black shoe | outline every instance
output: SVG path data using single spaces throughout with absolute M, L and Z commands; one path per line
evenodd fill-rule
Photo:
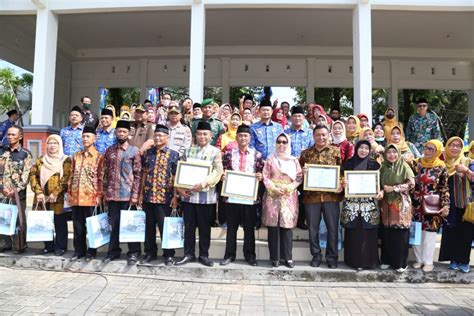
M 279 267 L 280 263 L 279 261 L 272 261 L 272 266 L 276 268 Z
M 80 255 L 75 253 L 74 254 L 71 258 L 70 260 L 71 262 L 76 261 L 84 257 L 84 255 Z
M 108 255 L 101 261 L 104 263 L 108 263 L 114 260 L 119 258 L 121 256 L 116 256 Z
M 54 252 L 54 250 L 49 250 L 45 248 L 43 249 L 42 249 L 35 254 L 40 255 L 46 255 L 46 254 Z
M 202 264 L 209 267 L 212 267 L 214 263 L 212 263 L 214 262 L 207 257 L 201 256 L 200 256 L 198 261 Z
M 319 267 L 321 263 L 321 259 L 316 257 L 312 257 L 314 258 L 311 260 L 310 266 L 313 267 Z
M 175 263 L 175 265 L 183 265 L 187 263 L 196 261 L 196 258 L 193 256 L 184 256 L 182 259 Z
M 127 260 L 127 265 L 132 266 L 130 265 L 134 265 L 138 262 L 138 258 L 137 255 L 130 255 Z
M 89 262 L 94 259 L 95 259 L 95 255 L 91 254 L 87 254 L 85 258 L 86 263 L 87 262 Z
M 295 265 L 293 260 L 285 260 L 285 266 L 289 268 L 294 268 Z
M 56 251 L 55 249 L 55 254 L 56 256 L 60 256 L 64 255 L 65 251 L 66 250 L 61 249 L 57 249 Z
M 249 265 L 252 266 L 257 266 L 258 264 L 256 259 L 255 258 L 251 258 L 251 259 L 246 260 Z
M 7 247 L 5 248 L 0 248 L 0 253 L 4 253 L 3 252 L 12 250 L 12 247 Z
M 327 262 L 328 268 L 333 269 L 337 268 L 338 266 L 337 262 Z
M 165 266 L 171 266 L 175 264 L 175 261 L 173 257 L 167 257 L 164 262 Z
M 157 259 L 157 256 L 155 255 L 146 255 L 140 260 L 140 264 L 147 264 L 151 262 L 152 261 Z
M 235 259 L 233 258 L 224 258 L 221 262 L 220 260 L 220 265 L 223 266 L 230 264 L 230 263 L 235 261 Z

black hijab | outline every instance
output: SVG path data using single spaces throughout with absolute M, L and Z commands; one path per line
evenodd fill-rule
M 346 161 L 343 166 L 343 170 L 378 170 L 380 167 L 379 163 L 378 163 L 370 157 L 370 152 L 368 156 L 364 158 L 360 158 L 358 155 L 358 150 L 361 145 L 367 145 L 370 151 L 371 145 L 368 140 L 359 140 L 356 144 L 353 157 Z

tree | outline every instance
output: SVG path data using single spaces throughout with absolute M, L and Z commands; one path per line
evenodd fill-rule
M 31 109 L 31 105 L 29 104 L 23 105 L 23 109 L 21 105 L 20 106 L 19 95 L 20 93 L 26 91 L 31 99 L 31 90 L 33 82 L 33 75 L 25 73 L 20 76 L 21 77 L 16 76 L 14 70 L 10 68 L 0 69 L 0 86 L 1 90 L 0 97 L 0 111 L 4 113 L 12 109 L 16 109 L 20 114 L 25 112 Z M 23 120 L 21 114 L 20 116 L 19 125 L 23 127 Z
M 234 106 L 238 106 L 241 98 L 245 95 L 251 95 L 253 99 L 254 103 L 258 103 L 260 94 L 262 93 L 263 89 L 263 87 L 231 87 L 230 90 L 230 104 Z

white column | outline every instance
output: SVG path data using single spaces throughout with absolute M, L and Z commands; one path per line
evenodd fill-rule
M 139 85 L 140 91 L 140 103 L 142 103 L 143 104 L 148 95 L 147 86 L 147 78 L 148 64 L 148 60 L 146 59 L 140 59 L 140 83 L 139 81 L 140 87 Z
M 314 58 L 308 58 L 307 61 L 307 76 L 306 97 L 306 103 L 314 102 L 315 98 L 314 89 L 315 91 L 315 76 L 316 78 L 315 69 L 315 65 L 316 59 Z
M 394 109 L 396 117 L 398 117 L 399 109 L 398 99 L 399 97 L 398 93 L 399 87 L 399 73 L 398 68 L 399 70 L 399 64 L 400 64 L 398 60 L 391 60 L 390 62 L 391 80 L 391 86 L 388 101 L 389 99 L 389 101 L 388 105 Z
M 191 30 L 190 53 L 190 62 L 189 85 L 189 92 L 191 99 L 195 102 L 201 102 L 203 98 L 204 84 L 204 70 L 205 48 L 205 9 L 204 5 L 201 1 L 197 1 L 192 4 L 191 15 Z
M 371 71 L 372 67 L 371 20 L 371 6 L 368 0 L 359 0 L 359 2 L 353 10 L 353 67 L 354 89 L 354 114 L 365 113 L 369 116 L 369 123 L 372 119 L 372 75 Z
M 229 72 L 230 58 L 221 58 L 221 70 L 222 68 L 221 75 L 222 96 L 222 103 L 229 103 L 230 101 L 230 95 L 229 76 Z
M 56 62 L 58 23 L 58 19 L 57 15 L 47 9 L 38 9 L 37 14 L 35 43 L 34 66 L 34 76 L 32 94 L 32 125 L 53 125 L 53 120 L 54 98 L 55 82 Z

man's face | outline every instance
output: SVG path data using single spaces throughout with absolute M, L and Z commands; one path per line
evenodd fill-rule
M 202 111 L 203 117 L 208 118 L 210 118 L 213 114 L 213 107 L 210 103 L 209 105 L 203 106 L 202 107 Z
M 199 146 L 203 147 L 207 145 L 210 141 L 212 136 L 212 132 L 208 130 L 197 130 L 196 133 L 196 141 Z
M 295 113 L 297 114 L 293 114 L 291 117 L 292 126 L 295 128 L 299 128 L 303 125 L 304 121 L 305 118 L 303 114 L 299 113 Z
M 19 117 L 19 114 L 17 113 L 13 114 L 10 116 L 10 119 L 14 122 L 18 121 Z
M 181 118 L 181 114 L 176 112 L 169 112 L 168 115 L 168 121 L 172 123 L 177 123 L 179 122 Z
M 244 108 L 252 108 L 253 106 L 253 101 L 249 99 L 245 100 L 244 104 Z
M 314 141 L 317 146 L 321 147 L 325 146 L 328 142 L 329 133 L 327 129 L 325 128 L 321 128 L 316 130 L 315 131 L 313 134 Z
M 139 123 L 142 123 L 144 121 L 146 116 L 146 112 L 139 110 L 135 110 L 134 115 L 135 121 Z
M 239 146 L 245 146 L 249 145 L 250 141 L 250 134 L 248 133 L 238 133 L 236 137 L 237 142 Z
M 193 109 L 193 115 L 196 119 L 197 118 L 202 116 L 202 112 L 201 108 L 197 107 Z
M 102 115 L 100 119 L 101 126 L 105 129 L 111 126 L 112 122 L 112 116 L 106 115 Z
M 20 132 L 17 128 L 12 127 L 7 130 L 7 139 L 10 145 L 10 146 L 14 146 L 18 144 L 22 138 L 22 136 Z
M 84 97 L 83 100 L 83 104 L 90 105 L 91 103 L 91 99 L 87 97 Z
M 82 141 L 85 148 L 87 148 L 91 147 L 94 143 L 96 139 L 96 135 L 91 133 L 83 133 L 82 136 Z
M 271 107 L 267 106 L 263 106 L 265 107 L 260 107 L 260 118 L 264 120 L 270 119 L 273 111 Z
M 167 133 L 159 132 L 155 132 L 154 135 L 154 140 L 155 146 L 160 147 L 161 147 L 167 144 L 168 142 L 169 135 Z
M 122 143 L 128 140 L 129 132 L 129 130 L 125 128 L 116 128 L 115 132 L 117 139 L 120 142 L 118 143 Z
M 283 108 L 283 112 L 286 116 L 288 114 L 289 110 L 289 104 L 285 103 L 282 103 L 281 106 L 282 110 Z
M 337 110 L 332 110 L 330 113 L 331 118 L 334 120 L 338 120 L 340 117 L 340 112 Z
M 69 123 L 72 125 L 76 125 L 81 123 L 82 121 L 82 115 L 81 113 L 76 111 L 72 111 L 69 115 Z
M 418 103 L 417 106 L 417 113 L 421 116 L 425 116 L 427 112 L 428 108 L 428 104 L 426 103 Z

